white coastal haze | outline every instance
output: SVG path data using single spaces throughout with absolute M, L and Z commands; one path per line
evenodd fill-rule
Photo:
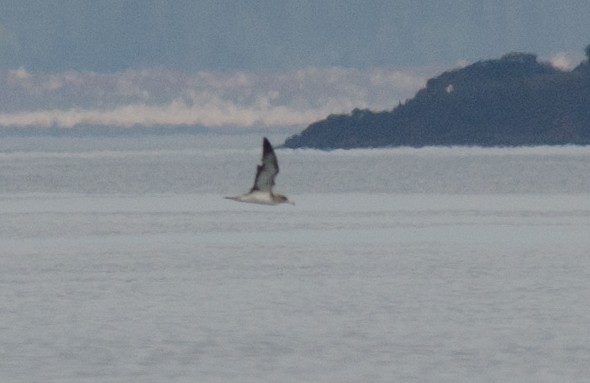
M 425 83 L 429 70 L 398 70 L 376 69 L 366 70 L 335 68 L 310 68 L 272 73 L 238 72 L 196 72 L 190 74 L 165 70 L 133 70 L 117 73 L 71 72 L 54 74 L 32 73 L 22 68 L 6 72 L 0 82 L 1 90 L 6 93 L 5 113 L 0 113 L 0 127 L 56 127 L 69 128 L 82 125 L 127 127 L 136 126 L 185 126 L 254 128 L 285 127 L 301 127 L 334 113 L 344 113 L 358 107 L 363 108 L 391 109 L 393 101 L 408 99 Z
M 0 382 L 440 382 L 587 382 L 590 375 L 590 146 L 550 146 L 503 148 L 443 147 L 336 150 L 286 149 L 278 146 L 291 134 L 328 115 L 363 108 L 388 111 L 411 96 L 439 72 L 513 52 L 531 52 L 565 71 L 579 64 L 590 41 L 590 2 L 579 0 L 354 1 L 350 0 L 253 1 L 145 0 L 0 0 Z M 275 206 L 236 203 L 222 197 L 241 193 L 254 181 L 264 135 L 274 146 L 280 169 L 273 190 L 297 202 Z M 62 134 L 78 126 L 100 134 Z M 165 135 L 164 127 L 201 127 Z M 112 134 L 130 128 L 133 134 Z

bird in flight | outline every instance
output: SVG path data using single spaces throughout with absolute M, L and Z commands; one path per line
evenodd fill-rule
M 236 196 L 225 198 L 241 202 L 255 203 L 259 204 L 274 205 L 284 203 L 295 204 L 287 199 L 287 197 L 278 193 L 273 193 L 272 189 L 275 183 L 274 180 L 279 171 L 277 158 L 272 146 L 267 138 L 263 137 L 263 147 L 261 164 L 257 166 L 257 170 L 253 186 L 248 193 Z

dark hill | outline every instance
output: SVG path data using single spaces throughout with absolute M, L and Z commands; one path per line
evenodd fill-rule
M 590 66 L 587 59 L 572 71 L 561 71 L 545 63 L 539 63 L 535 55 L 520 53 L 511 53 L 497 60 L 480 61 L 464 68 L 446 72 L 428 81 L 426 87 L 418 92 L 414 97 L 390 111 L 378 112 L 356 109 L 347 115 L 330 115 L 324 120 L 312 124 L 299 134 L 287 139 L 283 147 L 294 148 L 307 147 L 325 149 L 396 146 L 459 145 L 496 146 L 573 144 L 590 145 Z M 590 45 L 585 52 L 590 57 Z

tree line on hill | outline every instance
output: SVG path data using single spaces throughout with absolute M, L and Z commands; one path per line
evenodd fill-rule
M 537 60 L 536 55 L 525 53 L 509 53 L 499 59 L 480 61 L 466 67 L 449 71 L 427 81 L 426 86 L 411 99 L 389 111 L 378 112 L 356 109 L 349 114 L 333 115 L 312 124 L 300 133 L 288 138 L 282 147 L 295 148 L 303 147 L 325 149 L 370 147 L 451 145 L 494 146 L 590 144 L 590 45 L 585 49 L 586 59 L 571 71 L 564 71 Z

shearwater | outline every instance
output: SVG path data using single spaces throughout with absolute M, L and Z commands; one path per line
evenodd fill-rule
M 259 204 L 274 205 L 282 203 L 286 203 L 295 204 L 287 199 L 287 197 L 278 193 L 273 193 L 272 189 L 275 183 L 274 180 L 279 171 L 277 158 L 272 146 L 268 139 L 264 136 L 263 141 L 263 147 L 261 164 L 257 166 L 257 170 L 254 183 L 249 192 L 241 195 L 225 198 L 241 202 L 255 203 Z

